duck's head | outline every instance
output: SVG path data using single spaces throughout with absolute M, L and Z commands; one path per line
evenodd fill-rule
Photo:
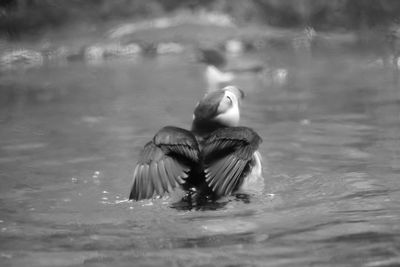
M 234 86 L 228 86 L 221 89 L 207 93 L 197 105 L 194 111 L 192 127 L 192 131 L 199 136 L 204 136 L 221 127 L 234 127 L 239 125 L 240 117 L 240 105 L 241 101 L 244 97 L 243 91 Z

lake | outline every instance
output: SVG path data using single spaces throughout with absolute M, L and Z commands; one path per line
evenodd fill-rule
M 263 139 L 260 149 L 264 161 L 263 172 L 265 183 L 262 194 L 251 197 L 249 201 L 230 199 L 211 207 L 200 209 L 174 208 L 169 198 L 136 202 L 128 201 L 134 166 L 140 149 L 162 126 L 173 125 L 189 129 L 195 104 L 204 93 L 205 84 L 202 74 L 204 67 L 182 55 L 169 55 L 152 58 L 138 58 L 130 60 L 111 60 L 95 65 L 78 62 L 0 73 L 0 266 L 304 266 L 400 266 L 400 89 L 393 73 L 361 53 L 339 53 L 300 59 L 282 52 L 275 54 L 271 69 L 278 67 L 287 70 L 287 78 L 281 82 L 274 82 L 270 72 L 239 77 L 238 82 L 246 94 L 242 109 L 242 125 L 254 128 Z M 268 64 L 267 53 L 260 55 L 244 55 L 245 59 L 258 56 Z

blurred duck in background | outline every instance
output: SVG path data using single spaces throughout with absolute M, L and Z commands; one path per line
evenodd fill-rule
M 246 193 L 263 188 L 264 181 L 262 177 L 261 156 L 257 150 L 262 140 L 258 134 L 249 127 L 239 127 L 240 115 L 240 103 L 244 96 L 241 90 L 233 86 L 228 86 L 222 89 L 218 89 L 206 94 L 195 107 L 191 131 L 171 126 L 164 127 L 145 146 L 139 157 L 133 176 L 133 183 L 129 198 L 136 200 L 148 199 L 173 192 L 177 188 L 181 188 L 187 193 L 183 200 L 191 203 L 200 204 L 217 200 L 224 196 L 233 194 Z
M 227 63 L 227 59 L 224 53 L 218 49 L 208 48 L 199 48 L 197 57 L 198 61 L 206 64 L 206 67 L 204 75 L 205 80 L 207 85 L 208 91 L 212 91 L 223 88 L 228 85 L 236 85 L 238 76 L 242 74 L 259 74 L 264 68 L 263 64 L 254 63 L 243 66 L 229 66 Z
M 250 91 L 271 86 L 283 86 L 288 80 L 288 70 L 284 68 L 280 68 L 274 67 L 266 62 L 261 62 L 257 59 L 249 57 L 241 57 L 240 55 L 244 50 L 237 48 L 238 46 L 235 41 L 232 45 L 230 41 L 230 46 L 235 46 L 232 48 L 226 48 L 229 54 L 231 55 L 229 65 L 228 63 L 228 59 L 223 51 L 213 48 L 199 48 L 197 54 L 197 61 L 207 64 L 204 73 L 204 78 L 208 92 L 223 88 L 228 85 L 233 85 L 246 88 Z

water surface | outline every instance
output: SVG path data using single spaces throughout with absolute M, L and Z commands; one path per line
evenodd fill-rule
M 189 128 L 193 107 L 204 92 L 203 67 L 182 56 L 168 56 L 130 61 L 111 61 L 94 66 L 78 62 L 62 66 L 46 66 L 36 69 L 1 73 L 0 80 L 0 266 L 294 266 L 400 266 L 400 92 L 390 71 L 380 67 L 368 66 L 364 57 L 353 55 L 314 58 L 306 64 L 281 55 L 280 67 L 289 70 L 288 81 L 283 84 L 268 82 L 269 77 L 245 77 L 240 84 L 248 93 L 242 108 L 242 124 L 254 128 L 264 139 L 260 149 L 264 159 L 265 187 L 261 195 L 253 196 L 248 203 L 232 199 L 212 209 L 184 210 L 171 208 L 171 200 L 167 198 L 151 201 L 127 202 L 133 168 L 140 149 L 161 126 L 170 125 Z

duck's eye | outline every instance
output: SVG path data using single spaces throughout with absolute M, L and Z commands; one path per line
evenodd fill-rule
M 226 96 L 226 101 L 225 99 L 226 103 L 228 103 L 230 105 L 234 104 L 233 103 L 233 102 L 230 96 Z

